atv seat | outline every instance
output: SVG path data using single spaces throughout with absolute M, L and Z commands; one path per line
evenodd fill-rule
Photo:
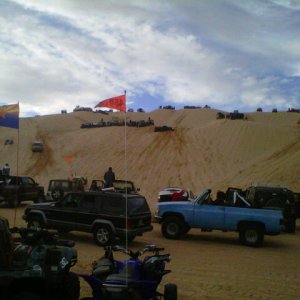
M 114 271 L 114 264 L 111 260 L 111 259 L 103 257 L 94 263 L 92 273 L 97 277 L 101 279 L 103 279 L 105 278 Z
M 13 241 L 11 233 L 9 229 L 9 223 L 7 219 L 3 217 L 0 217 L 0 269 L 8 270 L 7 269 L 11 266 L 13 254 Z

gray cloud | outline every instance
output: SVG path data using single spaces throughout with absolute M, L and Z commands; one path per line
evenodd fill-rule
M 299 105 L 300 44 L 299 40 L 300 10 L 296 1 L 249 1 L 245 2 L 231 1 L 89 1 L 55 0 L 57 1 L 8 0 L 0 4 L 0 91 L 1 101 L 9 103 L 20 101 L 23 114 L 35 111 L 38 114 L 57 113 L 63 108 L 71 110 L 77 105 L 89 106 L 93 107 L 98 101 L 121 93 L 126 88 L 128 92 L 128 97 L 133 106 L 154 108 L 165 103 L 197 105 L 209 104 L 219 108 L 253 110 L 258 106 L 277 107 L 282 109 Z

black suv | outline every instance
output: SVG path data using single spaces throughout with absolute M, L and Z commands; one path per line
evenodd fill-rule
M 153 229 L 151 222 L 151 213 L 146 200 L 143 196 L 137 195 L 127 195 L 122 193 L 97 191 L 95 192 L 72 192 L 68 194 L 62 199 L 53 203 L 34 204 L 27 207 L 23 216 L 23 219 L 28 222 L 28 227 L 42 227 L 56 229 L 61 233 L 65 233 L 69 231 L 80 231 L 93 233 L 95 243 L 100 246 L 104 246 L 113 243 L 116 236 L 123 240 L 132 241 L 135 237 Z
M 245 191 L 246 199 L 251 205 L 252 207 L 261 208 L 271 208 L 280 209 L 283 211 L 283 215 L 286 221 L 285 227 L 287 232 L 295 232 L 296 227 L 297 209 L 298 202 L 294 194 L 291 190 L 286 187 L 280 186 L 270 186 L 252 185 Z

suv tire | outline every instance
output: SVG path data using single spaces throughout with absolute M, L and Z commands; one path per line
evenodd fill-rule
M 272 198 L 270 199 L 266 202 L 265 207 L 276 208 L 284 208 L 285 206 L 285 205 L 284 201 L 278 198 Z
M 60 189 L 54 189 L 53 191 L 52 189 L 51 196 L 54 201 L 57 201 L 63 198 L 64 194 L 64 192 Z
M 110 226 L 106 225 L 97 225 L 94 230 L 94 242 L 99 246 L 103 246 L 110 245 L 114 242 L 115 238 L 115 236 Z
M 184 232 L 183 228 L 185 227 L 184 224 L 184 223 L 181 218 L 174 216 L 170 216 L 172 217 L 167 217 L 162 223 L 161 229 L 163 236 L 169 239 L 180 239 Z
M 264 235 L 263 230 L 261 226 L 254 224 L 250 224 L 252 225 L 246 225 L 242 226 L 239 230 L 239 239 L 241 243 L 241 244 L 252 247 L 258 247 L 262 245 L 264 239 Z

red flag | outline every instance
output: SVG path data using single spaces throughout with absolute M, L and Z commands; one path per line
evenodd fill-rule
M 119 110 L 125 112 L 126 112 L 126 94 L 122 95 L 107 99 L 100 102 L 94 107 L 105 107 Z
M 67 162 L 71 164 L 72 162 L 73 157 L 71 156 L 67 156 L 63 158 L 67 161 Z

